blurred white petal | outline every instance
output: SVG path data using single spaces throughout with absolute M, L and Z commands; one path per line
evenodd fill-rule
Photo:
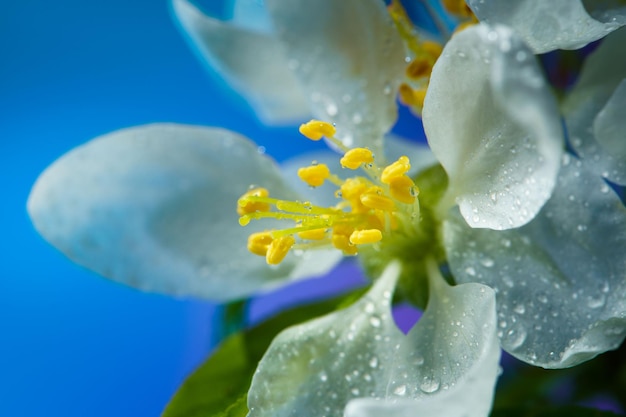
M 298 195 L 286 186 L 275 163 L 257 151 L 257 146 L 240 135 L 221 129 L 168 124 L 156 124 L 121 130 L 98 138 L 66 154 L 44 171 L 34 186 L 28 202 L 28 209 L 37 230 L 50 242 L 75 262 L 111 279 L 145 290 L 177 295 L 187 295 L 221 301 L 242 297 L 304 275 L 312 276 L 324 274 L 338 261 L 340 254 L 323 252 L 308 253 L 299 258 L 292 255 L 278 268 L 270 268 L 262 257 L 251 255 L 246 248 L 247 237 L 251 232 L 267 228 L 272 224 L 255 222 L 245 228 L 238 225 L 236 201 L 253 183 L 270 189 L 278 196 L 297 200 Z
M 626 6 L 601 7 L 592 1 L 586 2 L 578 0 L 466 0 L 468 4 L 480 21 L 490 24 L 503 24 L 511 27 L 519 34 L 535 53 L 543 53 L 557 49 L 577 49 L 605 36 L 613 31 L 626 24 Z
M 266 2 L 274 23 L 277 35 L 283 42 L 286 54 L 305 92 L 314 116 L 319 119 L 335 123 L 337 127 L 337 137 L 348 147 L 365 146 L 378 153 L 382 148 L 383 135 L 389 131 L 397 119 L 396 92 L 401 80 L 404 76 L 404 46 L 381 0 L 315 0 L 267 0 Z
M 270 33 L 259 31 L 258 27 L 245 27 L 247 17 L 243 11 L 236 9 L 235 20 L 231 22 L 226 22 L 204 15 L 194 6 L 186 0 L 173 0 L 173 10 L 184 32 L 188 35 L 192 47 L 196 47 L 207 64 L 223 78 L 227 84 L 247 100 L 261 120 L 269 124 L 284 124 L 308 118 L 310 114 L 309 108 L 298 82 L 289 68 L 289 64 L 277 39 Z M 207 103 L 212 99 L 207 96 Z

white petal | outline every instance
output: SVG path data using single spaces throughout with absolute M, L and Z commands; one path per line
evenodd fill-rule
M 468 4 L 481 22 L 492 24 L 504 24 L 510 26 L 518 32 L 535 53 L 542 53 L 557 49 L 577 49 L 605 36 L 626 23 L 626 6 L 614 7 L 603 9 L 596 5 L 591 8 L 591 17 L 581 0 L 467 0 Z M 594 2 L 586 2 L 592 5 Z
M 403 44 L 381 0 L 316 0 L 266 0 L 278 35 L 284 43 L 286 53 L 305 91 L 314 115 L 320 119 L 337 124 L 337 136 L 347 147 L 366 146 L 377 152 L 381 151 L 383 136 L 395 122 L 397 115 L 395 96 L 405 68 Z
M 459 217 L 452 218 L 444 225 L 444 240 L 451 268 L 457 282 L 481 282 L 496 289 L 500 336 L 503 348 L 515 356 L 529 363 L 550 368 L 559 368 L 572 366 L 619 346 L 626 334 L 626 239 L 623 232 L 626 228 L 626 210 L 619 199 L 605 182 L 584 169 L 584 165 L 570 157 L 566 157 L 554 195 L 535 219 L 520 229 L 498 232 L 468 228 Z
M 623 106 L 618 104 L 624 100 L 624 86 L 618 88 L 626 78 L 626 61 L 623 57 L 626 40 L 626 29 L 621 29 L 607 37 L 596 51 L 585 62 L 579 81 L 567 98 L 563 106 L 571 144 L 579 156 L 584 160 L 585 164 L 607 179 L 622 185 L 626 185 L 626 139 L 623 128 L 619 128 L 624 122 L 626 114 Z M 608 127 L 615 132 L 611 139 L 606 137 Z
M 618 86 L 609 100 L 596 117 L 593 124 L 593 132 L 599 144 L 609 153 L 615 156 L 615 158 L 622 160 L 626 160 L 626 78 Z
M 390 309 L 391 294 L 399 272 L 398 264 L 392 264 L 366 296 L 349 308 L 283 331 L 273 342 L 258 368 L 248 395 L 249 416 L 315 415 L 342 416 L 347 403 L 345 416 L 381 415 L 381 411 L 396 416 L 404 415 L 408 409 L 419 410 L 433 404 L 444 405 L 444 414 L 452 416 L 462 408 L 466 416 L 486 416 L 491 405 L 493 390 L 498 371 L 499 348 L 495 331 L 495 296 L 489 288 L 476 284 L 470 284 L 451 288 L 441 280 L 433 285 L 430 304 L 421 320 L 406 336 L 395 326 Z
M 232 16 L 232 23 L 233 23 L 243 28 L 260 32 L 269 33 L 273 33 L 273 28 L 270 17 L 261 0 L 232 0 L 233 5 Z
M 507 28 L 478 25 L 467 29 L 454 36 L 444 49 L 443 54 L 434 67 L 423 110 L 423 121 L 429 144 L 448 174 L 450 182 L 447 200 L 455 200 L 468 224 L 473 227 L 499 229 L 517 227 L 530 221 L 548 199 L 553 189 L 564 144 L 558 109 L 531 51 Z
M 267 267 L 264 258 L 247 253 L 246 245 L 247 237 L 251 232 L 266 228 L 268 224 L 252 224 L 246 228 L 239 226 L 236 211 L 236 200 L 252 183 L 266 187 L 284 198 L 297 198 L 297 194 L 285 186 L 274 162 L 257 152 L 257 147 L 242 136 L 221 129 L 165 124 L 158 124 L 126 129 L 100 137 L 66 154 L 43 172 L 33 188 L 28 203 L 28 210 L 38 231 L 52 244 L 76 262 L 114 280 L 146 290 L 177 295 L 190 295 L 220 301 L 246 296 L 303 273 L 292 256 L 278 269 Z M 308 266 L 310 276 L 324 273 L 335 263 L 337 258 L 321 256 Z
M 227 84 L 245 98 L 264 122 L 272 124 L 289 123 L 309 117 L 310 111 L 298 82 L 290 70 L 287 59 L 274 35 L 239 25 L 237 21 L 225 22 L 204 15 L 187 0 L 173 0 L 173 10 L 184 32 L 188 35 L 192 47 L 197 48 L 201 56 L 211 68 L 223 77 Z

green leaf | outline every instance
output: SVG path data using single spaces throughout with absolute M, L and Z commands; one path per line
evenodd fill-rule
M 247 415 L 247 408 L 245 404 L 247 389 L 250 383 L 249 371 L 252 365 L 249 360 L 245 344 L 245 339 L 242 333 L 237 333 L 226 339 L 209 359 L 196 370 L 183 384 L 167 406 L 162 415 L 164 417 L 168 417 L 243 416 Z
M 560 407 L 552 406 L 550 407 L 546 407 L 514 408 L 497 409 L 492 412 L 491 417 L 564 417 L 614 417 L 619 415 L 611 412 L 575 406 L 564 406 Z
M 256 327 L 243 332 L 235 333 L 222 342 L 206 362 L 201 365 L 181 386 L 163 412 L 162 417 L 245 417 L 247 413 L 247 392 L 258 363 L 275 336 L 285 328 L 348 306 L 357 299 L 366 290 L 359 290 L 350 294 L 314 304 L 299 307 L 284 312 Z

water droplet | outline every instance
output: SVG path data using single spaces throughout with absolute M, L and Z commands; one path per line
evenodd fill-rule
M 544 293 L 539 293 L 537 296 L 538 301 L 539 301 L 544 304 L 548 302 L 548 298 L 546 294 Z
M 465 273 L 466 273 L 471 276 L 475 276 L 476 274 L 476 269 L 471 266 L 467 266 L 469 267 L 465 268 Z
M 338 110 L 337 106 L 333 103 L 328 103 L 326 106 L 326 112 L 329 116 L 333 117 L 337 115 L 338 111 Z
M 587 299 L 587 306 L 590 308 L 595 309 L 600 308 L 604 306 L 606 301 L 606 298 L 604 294 L 601 294 L 595 297 L 593 296 L 588 296 Z
M 383 92 L 386 95 L 390 95 L 392 92 L 392 87 L 390 83 L 387 83 L 384 85 Z M 410 59 L 409 57 L 409 61 L 410 63 Z
M 373 316 L 369 318 L 371 319 L 369 320 L 371 325 L 376 328 L 380 327 L 381 323 L 381 322 L 380 318 L 376 317 L 377 316 Z
M 526 339 L 527 333 L 522 329 L 520 328 L 516 330 L 509 330 L 507 333 L 507 340 L 510 349 L 516 349 L 523 345 Z
M 324 371 L 320 372 L 319 377 L 319 378 L 322 382 L 326 382 L 328 379 L 328 378 L 327 374 Z
M 267 149 L 263 146 L 259 146 L 257 149 L 257 152 L 260 154 L 265 154 L 266 150 Z
M 519 304 L 514 307 L 514 312 L 516 312 L 518 314 L 524 314 L 526 310 L 525 311 L 525 306 L 523 304 Z
M 376 368 L 378 365 L 378 358 L 376 357 L 372 357 L 369 362 L 369 366 L 372 368 Z
M 370 314 L 374 312 L 375 311 L 375 307 L 373 303 L 371 302 L 366 303 L 366 304 L 364 309 L 366 313 Z
M 437 391 L 439 389 L 440 383 L 434 379 L 425 377 L 423 381 L 420 385 L 420 388 L 423 392 L 428 393 L 433 393 Z
M 358 388 L 353 388 L 352 390 L 351 388 L 351 392 L 354 396 L 358 396 L 360 393 L 360 392 Z
M 482 258 L 480 262 L 481 262 L 482 265 L 488 268 L 493 267 L 495 263 L 493 259 L 485 257 L 486 258 Z
M 420 356 L 416 356 L 415 358 L 414 356 L 412 363 L 417 366 L 420 366 L 424 364 L 424 357 Z
M 400 396 L 404 396 L 406 394 L 407 388 L 405 384 L 398 386 L 394 389 L 393 393 Z

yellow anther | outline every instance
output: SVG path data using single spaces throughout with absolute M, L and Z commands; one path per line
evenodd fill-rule
M 351 234 L 349 239 L 351 243 L 356 245 L 361 244 L 368 244 L 378 242 L 382 239 L 382 232 L 377 229 L 369 229 L 365 230 L 356 230 Z
M 365 206 L 372 209 L 381 210 L 390 212 L 395 210 L 395 205 L 392 199 L 384 195 L 381 188 L 375 186 L 370 188 L 360 196 L 361 203 Z
M 249 197 L 260 197 L 265 198 L 269 196 L 269 191 L 264 188 L 255 188 L 250 190 L 241 196 L 238 201 L 237 209 L 237 213 L 241 216 L 259 211 L 260 212 L 269 212 L 271 207 L 269 203 L 256 201 L 249 199 Z
M 463 17 L 469 17 L 473 15 L 473 13 L 464 0 L 442 0 L 442 4 L 445 9 L 450 13 Z
M 433 61 L 437 60 L 441 54 L 443 50 L 443 46 L 440 44 L 436 42 L 430 41 L 423 41 L 421 45 L 422 50 L 429 56 L 433 59 Z
M 397 200 L 403 203 L 408 204 L 413 204 L 419 192 L 419 191 L 412 179 L 405 175 L 401 176 L 392 178 L 389 184 L 389 190 L 392 197 Z
M 372 163 L 374 160 L 373 153 L 369 149 L 363 148 L 353 148 L 345 153 L 343 157 L 340 160 L 341 165 L 345 168 L 348 168 L 354 170 L 359 168 L 362 164 L 367 163 Z
M 415 89 L 411 88 L 408 84 L 404 83 L 399 86 L 399 98 L 402 103 L 408 106 L 412 106 L 422 108 L 423 106 L 426 93 L 426 89 Z
M 332 137 L 335 135 L 336 131 L 335 127 L 331 124 L 327 122 L 322 121 L 313 119 L 308 122 L 301 125 L 299 129 L 300 133 L 309 139 L 315 141 L 319 140 L 324 136 L 328 137 Z
M 252 233 L 248 238 L 248 242 L 247 247 L 250 252 L 257 255 L 262 256 L 266 256 L 269 247 L 273 240 L 274 240 L 271 235 L 271 232 L 265 231 L 266 232 Z
M 398 160 L 384 168 L 384 169 L 381 175 L 381 183 L 389 184 L 392 179 L 403 176 L 407 172 L 409 171 L 411 167 L 409 158 L 406 156 L 401 156 Z
M 306 167 L 300 168 L 297 173 L 298 177 L 309 185 L 313 187 L 317 187 L 323 185 L 324 181 L 331 175 L 328 166 L 324 164 L 319 164 Z
M 405 72 L 408 77 L 412 79 L 418 79 L 430 76 L 433 66 L 432 61 L 428 59 L 422 58 L 413 59 L 406 69 Z
M 279 237 L 273 240 L 269 246 L 266 255 L 266 262 L 271 265 L 276 265 L 283 261 L 289 251 L 295 243 L 295 238 L 290 235 L 287 236 Z
M 325 238 L 326 236 L 326 230 L 328 229 L 322 228 L 318 229 L 316 229 L 304 231 L 302 232 L 298 232 L 298 236 L 303 239 L 312 240 L 321 240 Z
M 340 228 L 335 228 L 331 239 L 331 243 L 335 248 L 343 251 L 345 255 L 357 255 L 357 247 L 350 242 L 350 236 L 354 230 L 351 227 L 349 233 L 343 233 L 347 231 Z

